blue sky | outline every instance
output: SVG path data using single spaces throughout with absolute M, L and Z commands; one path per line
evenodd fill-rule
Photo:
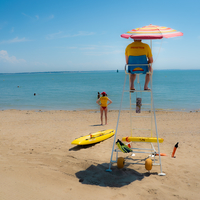
M 93 0 L 36 0 L 0 0 L 0 73 L 32 72 L 55 71 L 77 71 L 100 70 L 123 70 L 125 62 L 124 52 L 127 45 L 133 41 L 130 39 L 122 39 L 120 35 L 134 28 L 145 26 L 150 24 L 169 27 L 181 31 L 184 35 L 180 37 L 153 41 L 154 69 L 200 69 L 200 63 L 198 59 L 200 42 L 200 2 L 196 0 L 185 1 L 181 0 L 170 0 L 166 1 L 158 0 L 130 0 L 123 1 L 119 0 L 103 0 L 99 1 Z M 148 40 L 143 42 L 150 44 Z

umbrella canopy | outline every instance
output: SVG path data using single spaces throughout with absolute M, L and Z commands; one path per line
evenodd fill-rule
M 150 39 L 150 40 L 154 39 L 158 39 L 174 37 L 181 36 L 183 35 L 183 33 L 167 27 L 152 25 L 151 23 L 150 25 L 139 28 L 133 29 L 124 34 L 121 35 L 122 38 L 126 38 L 126 39 L 130 38 L 135 39 Z

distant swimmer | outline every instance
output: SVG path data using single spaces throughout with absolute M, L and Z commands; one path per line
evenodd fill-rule
M 34 93 L 34 96 L 36 96 L 36 93 Z
M 111 104 L 112 102 L 107 96 L 106 92 L 102 92 L 101 95 L 102 93 L 102 97 L 101 97 L 95 102 L 99 105 L 100 105 L 101 120 L 101 125 L 103 125 L 103 111 L 105 114 L 105 123 L 107 126 L 107 110 L 108 110 L 107 106 Z M 109 102 L 107 105 L 108 100 Z
M 100 97 L 100 93 L 98 91 L 97 99 L 101 98 Z

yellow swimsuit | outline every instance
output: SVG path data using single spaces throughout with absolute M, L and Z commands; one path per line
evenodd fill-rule
M 107 106 L 108 97 L 104 96 L 102 97 L 100 97 L 101 106 L 104 110 Z

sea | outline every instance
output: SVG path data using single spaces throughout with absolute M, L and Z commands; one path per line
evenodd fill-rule
M 129 85 L 128 75 L 124 86 L 125 78 L 125 72 L 122 70 L 109 70 L 107 71 L 75 71 L 51 72 L 17 73 L 0 73 L 0 110 L 14 109 L 21 110 L 95 110 L 100 108 L 96 103 L 97 99 L 97 94 L 105 91 L 109 99 L 111 99 L 113 103 L 109 107 L 110 110 L 119 110 L 121 101 L 121 109 L 126 110 L 130 109 L 130 92 L 124 92 L 123 99 L 122 98 L 123 85 L 126 91 L 128 91 Z M 152 82 L 153 84 L 152 90 L 155 109 L 178 111 L 200 111 L 200 91 L 199 87 L 200 83 L 200 70 L 154 70 Z M 150 93 L 140 92 L 131 94 L 131 101 L 135 102 L 138 97 L 142 98 L 143 108 L 146 109 L 150 109 L 144 105 L 151 101 Z M 140 75 L 138 82 L 134 84 L 136 88 L 143 88 L 144 82 L 144 75 Z

